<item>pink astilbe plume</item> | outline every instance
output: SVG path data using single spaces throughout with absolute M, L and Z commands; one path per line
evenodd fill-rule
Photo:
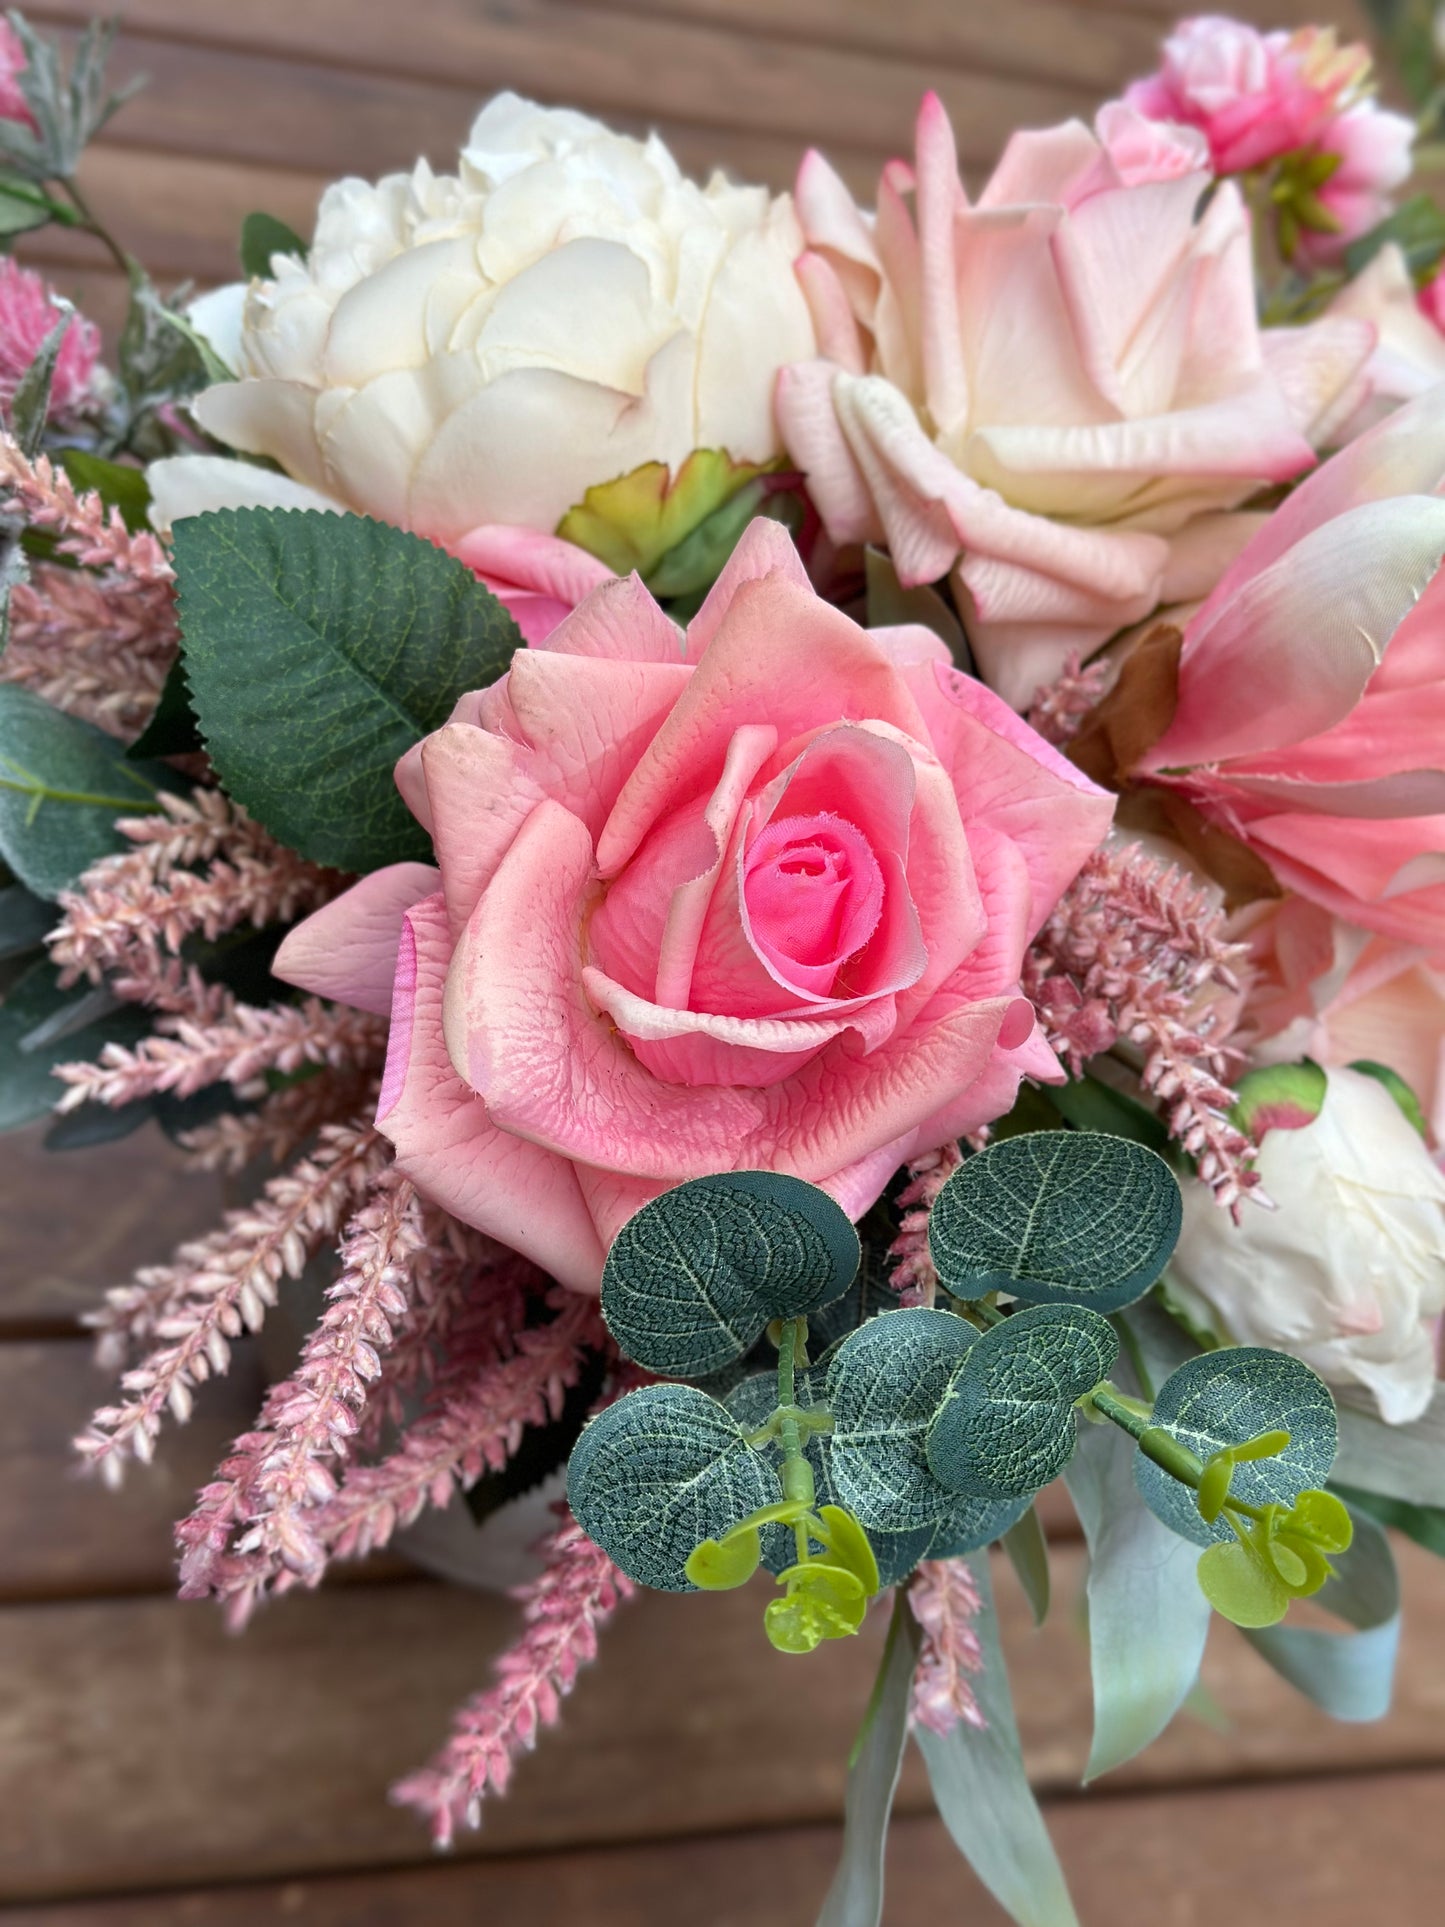
M 1162 1103 L 1169 1131 L 1196 1160 L 1199 1177 L 1213 1188 L 1219 1204 L 1232 1209 L 1259 1181 L 1252 1167 L 1255 1146 L 1227 1117 L 1235 1098 L 1227 1080 L 1239 1055 L 1228 1043 L 1239 996 L 1246 947 L 1223 938 L 1224 913 L 1185 872 L 1132 846 L 1102 849 L 1090 857 L 1044 926 L 1026 960 L 1023 988 L 1038 1010 L 1051 1044 L 1077 1076 L 1087 1059 L 1124 1041 L 1142 1051 L 1141 1084 Z
M 253 1109 L 225 1113 L 178 1135 L 192 1170 L 237 1173 L 263 1157 L 280 1166 L 302 1149 L 324 1125 L 373 1112 L 378 1088 L 374 1074 L 366 1070 L 324 1070 L 269 1094 Z
M 8 258 L 0 260 L 0 400 L 8 412 L 18 387 L 39 354 L 46 339 L 66 311 L 43 277 Z M 101 352 L 100 334 L 94 323 L 73 310 L 54 365 L 47 411 L 53 420 L 71 417 L 96 399 L 95 379 Z M 5 88 L 0 80 L 0 101 Z
M 1071 652 L 1062 671 L 1055 679 L 1038 690 L 1026 715 L 1027 723 L 1050 744 L 1062 748 L 1076 736 L 1084 719 L 1108 691 L 1116 674 L 1115 665 L 1106 657 L 1098 657 L 1081 668 L 1078 652 Z
M 292 1374 L 269 1391 L 255 1429 L 237 1440 L 215 1480 L 202 1490 L 195 1511 L 178 1529 L 182 1598 L 216 1595 L 226 1599 L 233 1623 L 240 1623 L 283 1571 L 314 1585 L 324 1569 L 327 1554 L 310 1521 L 337 1488 L 330 1464 L 346 1456 L 395 1328 L 408 1309 L 414 1271 L 426 1262 L 429 1219 L 413 1186 L 391 1166 L 381 1173 L 347 1225 L 340 1247 L 342 1270 L 327 1292 L 328 1303 Z
M 963 1159 L 957 1143 L 949 1143 L 907 1164 L 909 1182 L 896 1199 L 901 1216 L 899 1233 L 886 1254 L 891 1262 L 889 1282 L 905 1307 L 934 1305 L 939 1280 L 929 1250 L 928 1227 L 932 1203 Z
M 963 1559 L 922 1561 L 908 1585 L 908 1603 L 923 1635 L 913 1683 L 911 1711 L 914 1722 L 945 1736 L 962 1722 L 982 1731 L 987 1725 L 969 1681 L 984 1669 L 980 1641 L 970 1622 L 978 1616 L 983 1606 L 973 1576 Z
M 198 790 L 192 799 L 162 795 L 163 815 L 120 820 L 115 827 L 137 847 L 99 860 L 59 900 L 61 920 L 48 945 L 65 987 L 83 978 L 96 985 L 108 979 L 117 996 L 151 1002 L 162 972 L 162 952 L 178 953 L 186 939 L 197 935 L 211 942 L 241 925 L 288 921 L 333 897 L 346 880 L 288 851 L 217 791 Z M 195 861 L 206 865 L 199 871 L 186 866 Z
M 148 716 L 175 654 L 178 639 L 171 568 L 159 539 L 150 531 L 129 532 L 118 509 L 108 509 L 96 491 L 78 492 L 65 474 L 42 455 L 32 462 L 8 436 L 0 435 L 0 503 L 27 525 L 54 533 L 59 550 L 90 574 L 46 566 L 11 591 L 11 638 L 0 660 L 0 679 L 22 683 L 56 706 L 120 735 L 130 734 Z
M 326 1005 L 312 998 L 299 1005 L 254 1006 L 236 1001 L 222 986 L 202 986 L 197 974 L 172 961 L 158 964 L 155 978 L 145 986 L 143 1000 L 165 1012 L 196 1011 L 159 1017 L 157 1033 L 142 1039 L 133 1049 L 112 1042 L 104 1046 L 96 1063 L 76 1062 L 57 1065 L 54 1073 L 67 1087 L 56 1108 L 64 1114 L 89 1101 L 116 1107 L 162 1092 L 186 1097 L 214 1083 L 227 1082 L 243 1095 L 262 1096 L 264 1072 L 291 1074 L 313 1065 L 339 1070 L 379 1069 L 385 1051 L 386 1020 L 343 1006 Z
M 516 1758 L 533 1748 L 540 1728 L 556 1724 L 562 1697 L 572 1690 L 579 1668 L 596 1656 L 598 1632 L 622 1601 L 632 1596 L 634 1587 L 570 1517 L 544 1541 L 546 1563 L 540 1575 L 515 1593 L 523 1605 L 524 1632 L 496 1664 L 497 1683 L 468 1702 L 457 1715 L 453 1735 L 432 1764 L 396 1785 L 392 1798 L 428 1818 L 437 1845 L 449 1846 L 459 1825 L 479 1826 L 481 1803 L 487 1791 L 505 1792 Z
M 148 1355 L 121 1376 L 122 1401 L 99 1410 L 75 1445 L 84 1460 L 117 1483 L 127 1456 L 149 1461 L 167 1408 L 182 1422 L 190 1415 L 195 1385 L 228 1369 L 231 1341 L 261 1324 L 283 1276 L 298 1277 L 310 1256 L 331 1238 L 384 1162 L 384 1146 L 372 1126 L 326 1126 L 314 1154 L 268 1182 L 255 1203 L 229 1212 L 219 1230 L 181 1247 L 170 1264 L 142 1269 L 130 1283 L 109 1292 L 104 1306 L 85 1320 L 98 1333 L 97 1361 L 113 1369 L 148 1346 Z
M 399 1449 L 379 1464 L 350 1470 L 338 1492 L 321 1507 L 313 1530 L 335 1557 L 359 1557 L 385 1545 L 395 1530 L 411 1524 L 428 1504 L 442 1508 L 486 1472 L 501 1470 L 517 1450 L 526 1427 L 542 1425 L 560 1414 L 565 1396 L 605 1337 L 596 1301 L 556 1289 L 549 1301 L 556 1315 L 547 1323 L 511 1333 L 500 1356 L 465 1374 L 450 1371 L 426 1411 L 406 1431 Z

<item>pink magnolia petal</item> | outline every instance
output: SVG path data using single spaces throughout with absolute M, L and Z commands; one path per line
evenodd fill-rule
M 389 1014 L 404 914 L 415 904 L 436 891 L 440 880 L 438 870 L 428 865 L 406 861 L 371 873 L 291 930 L 281 943 L 272 964 L 273 973 L 283 981 L 316 995 L 379 1015 Z
M 599 1290 L 604 1252 L 569 1161 L 493 1127 L 482 1103 L 456 1076 L 445 1054 L 441 1017 L 443 993 L 452 947 L 446 907 L 439 893 L 412 907 L 406 917 L 386 1075 L 377 1123 L 395 1147 L 397 1167 L 428 1197 L 458 1218 L 523 1253 L 570 1288 L 594 1294 Z
M 594 589 L 614 579 L 613 573 L 603 562 L 571 542 L 536 529 L 502 524 L 480 524 L 450 544 L 452 554 L 489 582 L 546 597 L 572 609 Z
M 822 154 L 810 148 L 800 164 L 794 190 L 795 208 L 810 248 L 822 248 L 876 274 L 878 262 L 872 235 L 845 183 Z
M 970 388 L 964 361 L 959 306 L 956 217 L 966 206 L 951 123 L 937 94 L 929 90 L 921 105 L 916 126 L 916 205 L 921 268 L 920 313 L 925 402 L 938 435 L 951 436 L 967 422 Z
M 866 370 L 866 350 L 847 292 L 837 272 L 823 255 L 808 250 L 797 258 L 794 268 L 808 304 L 821 354 L 850 373 L 861 374 Z

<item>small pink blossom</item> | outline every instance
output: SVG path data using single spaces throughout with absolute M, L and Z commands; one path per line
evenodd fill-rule
M 14 30 L 7 21 L 0 20 L 0 119 L 18 122 L 33 128 L 35 123 L 17 76 L 28 65 L 23 48 Z
M 40 275 L 7 258 L 0 261 L 0 397 L 8 408 L 19 384 L 63 311 L 54 293 Z M 49 414 L 54 419 L 72 415 L 93 396 L 95 376 L 100 354 L 100 334 L 93 323 L 76 313 L 64 337 L 52 380 Z
M 1348 244 L 1375 226 L 1391 212 L 1393 192 L 1409 178 L 1413 163 L 1414 122 L 1404 116 L 1381 108 L 1369 99 L 1355 103 L 1333 118 L 1319 136 L 1318 153 L 1340 157 L 1338 166 L 1315 192 L 1315 197 L 1334 225 L 1328 229 L 1302 227 L 1294 256 L 1304 266 L 1319 267 L 1340 260 Z
M 1344 98 L 1362 82 L 1370 61 L 1361 47 L 1337 48 L 1332 33 L 1317 29 L 1263 34 L 1253 27 L 1218 15 L 1187 18 L 1165 42 L 1161 71 L 1127 89 L 1125 102 L 1150 119 L 1197 127 L 1207 139 L 1215 171 L 1232 175 L 1263 165 L 1311 144 Z

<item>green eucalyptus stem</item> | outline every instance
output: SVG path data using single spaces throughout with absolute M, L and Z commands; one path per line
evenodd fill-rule
M 1141 1452 L 1172 1477 L 1195 1491 L 1199 1489 L 1204 1467 L 1198 1457 L 1164 1428 L 1153 1423 L 1152 1415 L 1141 1409 L 1139 1401 L 1130 1398 L 1106 1381 L 1095 1388 L 1089 1396 L 1090 1404 L 1103 1416 L 1129 1434 L 1136 1442 Z M 1259 1521 L 1265 1518 L 1266 1510 L 1230 1495 L 1224 1508 Z
M 1143 1398 L 1153 1403 L 1155 1388 L 1136 1334 L 1123 1316 L 1115 1315 L 1110 1319 L 1137 1380 Z
M 806 1337 L 806 1320 L 800 1316 L 782 1322 L 779 1338 L 778 1389 L 779 1424 L 778 1437 L 782 1455 L 780 1474 L 785 1498 L 812 1507 L 815 1497 L 815 1486 L 811 1468 L 803 1451 L 800 1425 L 795 1404 L 795 1366 Z M 794 1528 L 798 1562 L 805 1563 L 809 1556 L 809 1534 L 807 1524 L 800 1520 Z
M 85 231 L 101 242 L 126 276 L 130 277 L 133 263 L 94 211 L 74 179 L 66 176 L 58 182 L 79 215 Z

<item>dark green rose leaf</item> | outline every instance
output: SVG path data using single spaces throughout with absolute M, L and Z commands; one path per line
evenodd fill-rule
M 858 1237 L 842 1209 L 825 1193 L 797 1179 L 767 1172 L 737 1172 L 691 1181 L 660 1195 L 626 1222 L 608 1254 L 602 1282 L 602 1307 L 609 1329 L 625 1354 L 652 1371 L 690 1379 L 714 1372 L 746 1353 L 773 1319 L 806 1314 L 845 1293 L 858 1267 Z
M 265 212 L 253 212 L 245 217 L 241 230 L 240 256 L 243 272 L 249 278 L 272 278 L 272 256 L 293 256 L 304 262 L 310 253 L 307 245 L 288 224 Z
M 763 1456 L 752 1448 L 727 1410 L 693 1386 L 654 1384 L 610 1404 L 585 1426 L 569 1460 L 567 1492 L 570 1508 L 585 1532 L 637 1583 L 662 1591 L 694 1591 L 685 1571 L 687 1559 L 705 1539 L 718 1539 L 756 1510 L 781 1498 L 780 1483 Z
M 287 846 L 319 863 L 362 873 L 399 860 L 430 857 L 429 840 L 395 789 L 393 766 L 407 749 L 446 720 L 459 696 L 493 683 L 506 669 L 522 638 L 510 615 L 462 564 L 414 534 L 360 516 L 256 508 L 199 514 L 176 524 L 174 550 L 186 672 L 201 732 L 224 787 Z
M 1266 1348 L 1234 1347 L 1192 1357 L 1166 1380 L 1155 1399 L 1153 1420 L 1205 1462 L 1224 1447 L 1239 1445 L 1277 1428 L 1288 1431 L 1291 1441 L 1276 1457 L 1238 1463 L 1233 1472 L 1229 1495 L 1248 1503 L 1292 1505 L 1303 1490 L 1324 1486 L 1336 1455 L 1338 1432 L 1334 1402 L 1324 1381 L 1303 1362 Z M 1211 1526 L 1200 1517 L 1193 1492 L 1141 1453 L 1136 1455 L 1135 1476 L 1142 1497 L 1161 1520 L 1180 1535 L 1200 1545 L 1234 1542 L 1234 1532 L 1223 1517 Z
M 1030 1497 L 1060 1474 L 1072 1456 L 1076 1440 L 1076 1400 L 1093 1389 L 1109 1372 L 1119 1351 L 1117 1337 L 1105 1318 L 1083 1306 L 1054 1304 L 1027 1308 L 985 1333 L 974 1343 L 951 1385 L 927 1436 L 927 1461 L 934 1475 L 954 1492 L 980 1499 Z
M 975 1299 L 997 1290 L 1037 1303 L 1083 1302 L 1098 1312 L 1113 1312 L 1139 1298 L 1157 1280 L 1178 1238 L 1182 1212 L 1180 1189 L 1167 1163 L 1143 1145 L 1109 1134 L 1090 1131 L 1044 1131 L 1006 1139 L 967 1159 L 941 1191 L 930 1216 L 930 1248 L 942 1282 L 956 1296 Z

